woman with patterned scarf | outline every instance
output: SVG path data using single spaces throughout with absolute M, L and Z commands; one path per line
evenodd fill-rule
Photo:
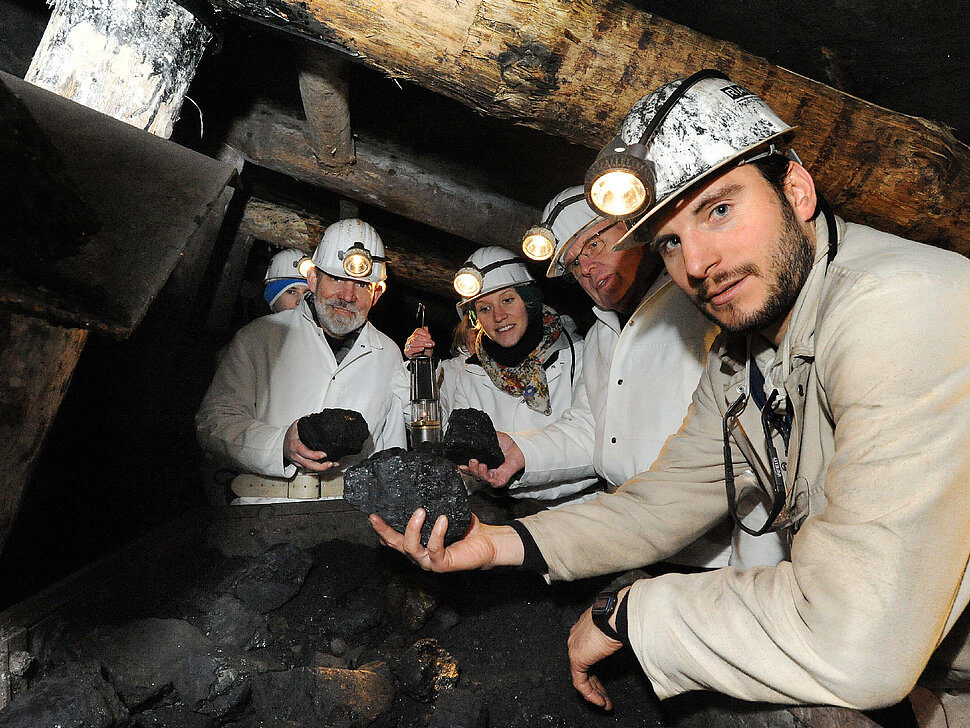
M 457 307 L 460 315 L 468 314 L 477 329 L 476 354 L 468 358 L 458 373 L 452 408 L 474 408 L 488 413 L 497 431 L 512 432 L 538 428 L 556 421 L 572 403 L 573 385 L 580 383 L 583 341 L 571 319 L 544 305 L 542 292 L 521 257 L 501 247 L 489 246 L 477 249 L 456 276 L 456 289 L 464 294 Z M 507 489 L 511 497 L 540 499 L 552 506 L 583 500 L 601 490 L 595 477 L 536 488 L 517 487 L 514 481 Z M 404 355 L 411 356 L 434 344 L 425 328 L 416 330 L 408 340 Z M 469 275 L 477 282 L 466 289 L 461 282 Z

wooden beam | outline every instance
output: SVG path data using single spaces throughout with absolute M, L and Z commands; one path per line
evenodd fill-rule
M 282 248 L 294 248 L 308 254 L 312 253 L 329 223 L 317 216 L 256 198 L 252 198 L 247 201 L 239 227 L 239 233 L 253 236 Z M 382 236 L 389 261 L 388 270 L 391 281 L 399 280 L 417 289 L 452 298 L 456 296 L 452 286 L 452 279 L 464 256 L 434 256 L 417 253 L 413 250 L 398 245 Z
M 42 320 L 6 311 L 0 311 L 0 442 L 5 443 L 0 450 L 0 551 L 2 549 L 19 508 L 23 491 L 33 471 L 37 454 L 65 394 L 78 358 L 88 336 L 86 330 L 53 326 Z
M 706 67 L 717 68 L 761 96 L 787 121 L 800 127 L 795 147 L 830 201 L 846 217 L 919 240 L 970 254 L 970 149 L 937 124 L 884 109 L 771 64 L 733 44 L 716 40 L 620 2 L 567 2 L 563 0 L 414 0 L 404 3 L 382 0 L 352 4 L 333 0 L 281 0 L 271 5 L 253 0 L 215 0 L 223 10 L 326 42 L 366 65 L 449 96 L 482 113 L 511 120 L 597 149 L 612 137 L 627 111 L 640 96 L 671 80 Z
M 193 15 L 171 0 L 141 0 L 137 3 L 58 0 L 29 69 L 21 96 L 28 96 L 42 108 L 58 108 L 58 123 L 76 111 L 63 112 L 67 104 L 52 104 L 36 86 L 161 137 L 168 138 L 195 70 L 212 35 Z M 88 334 L 84 329 L 62 327 L 16 313 L 0 311 L 0 441 L 5 443 L 0 455 L 0 549 L 2 549 L 47 432 L 59 407 Z M 131 262 L 118 255 L 105 255 L 104 268 L 92 274 L 91 250 L 83 251 L 85 284 L 102 291 L 118 281 L 116 266 L 124 266 L 127 285 L 132 287 Z M 46 306 L 65 287 L 50 273 L 46 290 L 20 287 L 17 281 L 8 284 L 14 292 L 0 291 L 0 299 L 26 308 L 35 293 Z M 115 131 L 98 136 L 98 154 L 79 161 L 78 170 L 107 168 L 102 157 L 121 157 L 113 143 L 122 133 Z M 189 240 L 204 227 L 219 223 L 231 193 L 220 180 L 219 201 L 205 201 L 221 208 L 217 217 L 211 213 L 187 226 Z M 115 179 L 91 188 L 79 187 L 79 194 L 93 205 Z M 50 134 L 57 144 L 83 132 L 73 123 L 69 133 Z M 209 249 L 199 234 L 191 250 L 199 260 Z M 63 311 L 64 316 L 80 316 L 84 306 L 75 299 Z M 160 257 L 146 262 L 156 277 L 165 268 Z M 141 295 L 154 296 L 166 279 L 162 276 L 155 287 L 142 286 Z M 115 229 L 105 229 L 102 240 L 107 240 L 123 226 L 111 219 Z M 122 182 L 132 186 L 131 164 L 127 165 Z M 84 122 L 82 130 L 108 125 Z M 104 116 L 87 111 L 75 119 Z M 116 124 L 128 134 L 136 133 L 128 126 Z M 75 140 L 70 153 L 85 145 Z M 139 217 L 128 207 L 128 218 Z M 202 167 L 196 162 L 189 171 Z M 181 254 L 186 255 L 184 238 Z
M 347 62 L 331 54 L 324 54 L 312 47 L 304 53 L 303 65 L 299 74 L 299 83 L 308 130 L 308 139 L 314 151 L 317 161 L 329 167 L 339 168 L 352 164 L 355 160 L 355 151 L 348 100 L 348 73 Z
M 541 210 L 478 187 L 467 180 L 467 173 L 448 167 L 438 160 L 416 160 L 408 150 L 360 136 L 356 146 L 356 163 L 337 172 L 317 162 L 308 138 L 306 123 L 267 105 L 255 105 L 249 115 L 232 122 L 226 141 L 241 152 L 251 162 L 450 233 L 481 245 L 501 245 L 517 251 L 523 233 L 539 219 Z
M 30 82 L 140 128 L 166 138 L 170 137 L 186 92 L 207 44 L 212 38 L 211 32 L 187 10 L 172 0 L 139 0 L 135 3 L 116 0 L 94 3 L 83 0 L 59 0 L 54 5 L 50 20 L 25 77 Z
M 227 341 L 234 308 L 243 282 L 247 262 L 255 236 L 238 230 L 223 263 L 207 313 L 203 329 L 209 339 L 217 341 Z

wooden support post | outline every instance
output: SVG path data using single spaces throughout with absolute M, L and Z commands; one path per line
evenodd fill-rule
M 219 277 L 205 321 L 204 331 L 207 338 L 216 341 L 224 341 L 230 332 L 234 305 L 238 298 L 248 259 L 256 236 L 240 230 L 236 234 L 220 270 Z
M 112 0 L 96 3 L 79 0 L 57 0 L 45 33 L 25 76 L 26 80 L 89 107 L 166 138 L 171 136 L 172 128 L 206 45 L 212 38 L 210 31 L 188 11 L 171 0 L 141 0 L 135 3 Z
M 0 310 L 0 440 L 4 445 L 0 450 L 0 550 L 5 542 L 19 507 L 24 488 L 31 475 L 37 454 L 64 396 L 79 355 L 87 338 L 87 332 L 80 329 L 68 329 L 50 325 L 42 320 Z
M 98 4 L 80 0 L 57 0 L 49 24 L 26 75 L 27 81 L 144 130 L 169 138 L 187 89 L 212 33 L 190 13 L 170 0 L 142 0 L 136 4 L 110 0 Z M 0 310 L 0 442 L 5 443 L 0 452 L 0 550 L 4 545 L 47 431 L 59 407 L 88 334 L 86 330 L 62 328 L 37 319 Z
M 356 201 L 341 197 L 338 203 L 338 216 L 340 220 L 344 219 L 355 218 L 359 216 L 360 205 Z
M 348 101 L 348 75 L 347 62 L 330 54 L 324 55 L 316 47 L 305 52 L 303 66 L 299 75 L 299 82 L 307 124 L 308 139 L 318 161 L 327 167 L 338 168 L 352 164 L 355 160 L 355 152 Z

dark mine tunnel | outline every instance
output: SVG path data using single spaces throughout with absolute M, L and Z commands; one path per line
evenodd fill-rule
M 935 674 L 930 652 L 960 653 L 967 585 L 936 562 L 924 566 L 957 581 L 933 626 L 901 619 L 884 643 L 931 642 L 907 686 L 867 704 L 840 668 L 825 664 L 828 635 L 785 663 L 791 691 L 747 689 L 773 671 L 760 629 L 778 615 L 746 614 L 744 626 L 763 639 L 690 629 L 701 607 L 664 604 L 679 626 L 624 624 L 626 647 L 595 663 L 612 710 L 585 701 L 570 675 L 570 629 L 590 622 L 585 613 L 604 589 L 617 595 L 606 616 L 626 619 L 618 603 L 654 576 L 676 585 L 713 570 L 688 560 L 601 567 L 614 543 L 574 518 L 529 478 L 530 446 L 493 432 L 532 432 L 547 398 L 549 423 L 562 422 L 557 396 L 577 398 L 605 308 L 624 332 L 637 314 L 604 304 L 569 272 L 547 278 L 548 262 L 520 259 L 500 290 L 514 290 L 534 345 L 558 351 L 538 367 L 507 367 L 498 313 L 466 300 L 483 333 L 477 351 L 448 351 L 461 314 L 453 277 L 483 245 L 520 256 L 523 237 L 557 193 L 581 184 L 637 98 L 706 67 L 763 96 L 793 130 L 783 130 L 836 216 L 917 242 L 935 254 L 969 257 L 970 125 L 970 3 L 846 1 L 823 7 L 744 0 L 708 5 L 670 0 L 578 3 L 567 0 L 417 0 L 413 3 L 245 2 L 221 0 L 0 1 L 0 222 L 0 526 L 0 727 L 180 728 L 257 727 L 571 728 L 575 726 L 678 726 L 684 728 L 945 728 L 970 719 L 966 685 L 946 683 L 961 708 L 926 707 L 943 691 L 910 684 Z M 258 488 L 282 482 L 282 497 L 250 498 L 238 489 L 245 456 L 213 448 L 202 424 L 220 378 L 241 359 L 238 333 L 271 318 L 264 277 L 276 254 L 289 249 L 314 260 L 306 320 L 337 366 L 353 359 L 360 325 L 337 331 L 315 306 L 331 283 L 379 292 L 365 320 L 386 337 L 373 347 L 395 360 L 424 322 L 441 358 L 507 377 L 529 420 L 502 409 L 485 420 L 482 451 L 433 442 L 417 446 L 409 410 L 380 434 L 369 420 L 350 456 L 422 453 L 395 520 L 376 511 L 400 531 L 443 465 L 470 538 L 482 524 L 515 524 L 518 565 L 444 573 L 423 570 L 382 541 L 351 492 L 366 460 L 326 495 L 327 471 L 311 478 L 320 498 L 293 497 L 291 440 L 281 430 L 283 472 L 261 473 Z M 386 281 L 334 277 L 323 262 L 326 231 L 356 217 L 374 228 L 386 253 Z M 959 454 L 969 364 L 956 353 L 949 392 L 933 392 L 950 424 L 922 450 L 957 476 L 970 470 Z M 626 451 L 617 477 L 607 453 L 641 441 L 599 428 L 583 494 L 612 490 L 649 466 Z M 720 648 L 745 660 L 714 659 L 698 674 L 667 675 L 637 644 L 668 639 L 663 660 Z M 487 450 L 499 469 L 511 446 L 523 458 L 510 487 L 493 488 L 454 467 Z M 732 410 L 708 434 L 718 506 L 723 510 Z M 259 382 L 293 401 L 322 368 L 314 361 Z M 368 393 L 408 387 L 407 375 L 371 362 L 351 384 Z M 772 447 L 760 466 L 781 488 L 772 518 L 781 523 L 798 505 Z M 812 590 L 803 571 L 785 650 L 811 625 Z M 894 340 L 880 358 L 944 369 L 950 359 L 918 359 L 920 340 Z M 720 320 L 703 305 L 735 294 L 698 285 L 705 356 Z M 908 545 L 909 551 L 944 553 L 968 531 L 953 527 Z M 153 88 L 119 91 L 147 43 Z M 734 509 L 751 473 L 744 445 L 737 450 L 728 501 Z M 790 444 L 764 402 L 747 429 Z M 890 602 L 909 587 L 886 577 L 883 591 L 858 589 L 858 603 Z M 672 236 L 656 241 L 667 218 L 634 234 L 664 255 Z M 558 529 L 527 528 L 518 519 L 566 512 Z M 611 370 L 613 392 L 647 361 L 635 350 L 626 370 Z M 400 486 L 380 459 L 365 473 L 392 490 Z M 848 405 L 823 393 L 822 429 Z M 117 46 L 132 11 L 144 38 Z M 580 269 L 603 252 L 586 242 L 572 260 Z M 796 562 L 799 520 L 777 570 Z M 642 295 L 667 275 L 641 265 Z M 970 302 L 958 291 L 946 304 L 957 322 Z M 591 443 L 601 413 L 586 394 Z M 705 603 L 744 598 L 727 585 Z M 842 517 L 879 520 L 839 501 Z M 700 176 L 678 190 L 686 199 L 710 179 Z M 737 356 L 760 372 L 762 354 L 750 350 Z M 578 544 L 568 556 L 549 555 L 560 540 Z M 820 203 L 811 224 L 835 229 Z M 617 542 L 652 549 L 651 539 L 617 536 Z M 804 426 L 789 397 L 787 429 Z M 562 470 L 571 468 L 574 446 L 562 448 Z M 844 635 L 847 652 L 872 642 Z M 717 571 L 749 566 L 725 556 Z M 899 440 L 924 435 L 908 421 Z M 694 391 L 701 366 L 682 374 Z M 686 403 L 657 445 L 683 421 Z M 965 329 L 949 337 L 967 352 Z M 649 385 L 674 391 L 674 377 Z M 471 395 L 461 407 L 488 409 Z M 540 289 L 538 308 L 522 291 Z M 822 472 L 810 497 L 828 487 Z

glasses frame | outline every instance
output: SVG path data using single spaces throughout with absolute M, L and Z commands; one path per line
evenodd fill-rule
M 772 485 L 772 505 L 764 525 L 758 530 L 752 529 L 743 523 L 737 511 L 735 478 L 730 443 L 730 420 L 738 415 L 744 408 L 749 396 L 744 392 L 731 404 L 725 412 L 722 422 L 725 481 L 728 509 L 739 528 L 752 536 L 758 536 L 777 529 L 773 527 L 786 502 L 786 486 L 780 460 L 771 435 L 771 421 L 774 402 L 779 395 L 778 391 L 774 389 L 761 413 L 761 419 L 771 471 Z
M 584 257 L 590 260 L 595 259 L 604 252 L 607 246 L 605 243 L 599 248 L 591 254 L 587 252 L 587 248 L 593 241 L 603 242 L 598 240 L 604 233 L 612 229 L 625 221 L 621 220 L 617 220 L 592 235 L 585 241 L 577 255 L 567 263 L 563 261 L 562 266 L 565 272 L 578 281 L 583 274 L 580 272 L 580 265 L 579 261 Z

